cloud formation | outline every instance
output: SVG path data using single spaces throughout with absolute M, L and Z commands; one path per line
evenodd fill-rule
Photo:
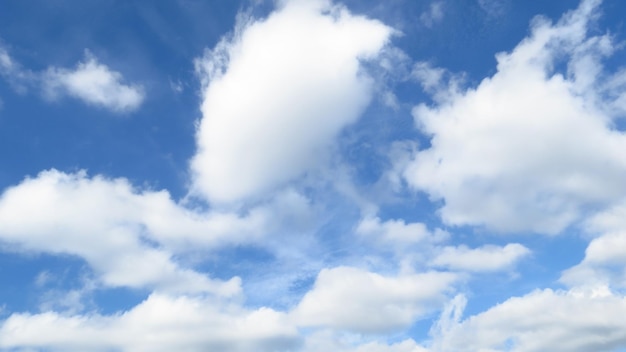
M 196 63 L 199 73 L 205 83 L 202 106 L 203 117 L 197 131 L 197 153 L 191 163 L 196 191 L 211 201 L 221 203 L 235 202 L 255 197 L 323 164 L 337 135 L 346 126 L 356 121 L 371 99 L 373 83 L 361 66 L 361 60 L 374 59 L 388 40 L 393 30 L 380 22 L 351 14 L 344 7 L 320 0 L 308 1 L 289 1 L 281 3 L 281 8 L 263 20 L 242 22 L 231 39 L 224 39 Z
M 100 282 L 106 286 L 119 287 L 146 288 L 171 292 L 211 292 L 222 295 L 238 294 L 240 290 L 238 277 L 226 282 L 216 281 L 192 270 L 180 267 L 173 259 L 173 251 L 182 250 L 186 247 L 211 246 L 235 231 L 244 236 L 248 227 L 260 227 L 263 215 L 254 213 L 241 221 L 235 215 L 221 214 L 198 214 L 176 205 L 165 191 L 137 191 L 124 179 L 109 179 L 99 176 L 88 178 L 85 172 L 70 174 L 52 170 L 42 172 L 35 178 L 28 178 L 18 185 L 6 190 L 0 197 L 0 240 L 13 246 L 15 250 L 27 252 L 75 255 L 85 260 L 94 271 Z M 231 243 L 237 243 L 237 238 L 230 238 Z
M 146 96 L 143 86 L 136 84 L 126 84 L 121 73 L 113 70 L 98 61 L 96 57 L 87 50 L 84 61 L 78 63 L 75 69 L 60 68 L 52 66 L 41 72 L 36 72 L 26 69 L 10 55 L 6 48 L 0 45 L 0 77 L 4 78 L 18 93 L 25 93 L 29 88 L 34 87 L 43 91 L 44 97 L 50 100 L 56 100 L 66 95 L 80 100 L 87 104 L 107 109 L 117 113 L 124 113 L 136 110 L 141 106 Z
M 471 249 L 463 245 L 457 247 L 449 246 L 442 248 L 441 252 L 431 261 L 431 265 L 437 267 L 441 267 L 453 270 L 476 272 L 484 272 L 504 270 L 509 268 L 522 258 L 530 254 L 530 250 L 521 244 L 513 243 L 502 247 L 491 245 L 486 245 L 475 249 Z
M 78 63 L 75 69 L 51 67 L 42 75 L 43 88 L 47 98 L 56 99 L 60 96 L 67 95 L 79 99 L 88 104 L 104 108 L 121 113 L 136 110 L 142 103 L 145 98 L 144 88 L 136 84 L 125 84 L 122 74 L 99 62 L 93 55 L 87 52 L 84 61 Z
M 442 272 L 433 272 L 389 277 L 355 268 L 347 267 L 339 267 L 322 270 L 319 274 L 312 290 L 307 293 L 295 309 L 293 313 L 300 325 L 326 327 L 363 333 L 383 333 L 407 327 L 420 317 L 434 310 L 438 303 L 442 302 L 452 285 L 459 278 L 454 274 Z
M 440 330 L 435 332 L 433 351 L 506 351 L 525 352 L 558 351 L 570 352 L 581 351 L 614 351 L 626 343 L 626 323 L 623 318 L 626 313 L 626 298 L 616 295 L 605 289 L 598 289 L 594 291 L 557 291 L 547 289 L 533 291 L 525 296 L 512 298 L 484 312 L 461 321 L 458 320 L 466 302 L 457 298 L 449 314 L 448 321 L 439 325 Z
M 616 46 L 609 35 L 592 36 L 588 34 L 591 21 L 596 17 L 598 1 L 583 1 L 578 9 L 567 14 L 554 25 L 544 18 L 536 18 L 532 25 L 532 34 L 510 52 L 497 54 L 497 71 L 492 77 L 484 78 L 476 88 L 461 89 L 457 81 L 433 83 L 442 77 L 440 70 L 427 74 L 422 66 L 420 77 L 429 77 L 422 83 L 434 90 L 435 106 L 420 104 L 413 111 L 417 127 L 431 137 L 430 147 L 419 151 L 405 171 L 406 180 L 414 188 L 427 192 L 433 200 L 442 200 L 441 217 L 446 223 L 454 225 L 477 225 L 503 232 L 532 232 L 554 234 L 579 221 L 589 209 L 607 207 L 626 196 L 626 184 L 622 181 L 626 168 L 626 135 L 612 127 L 614 118 L 615 96 L 622 96 L 623 88 L 605 88 L 601 60 L 615 50 Z M 564 58 L 566 62 L 566 72 L 555 70 Z
M 147 299 L 123 314 L 104 316 L 97 314 L 66 316 L 51 312 L 36 314 L 14 314 L 0 325 L 0 348 L 6 349 L 21 348 L 39 348 L 69 351 L 108 351 L 112 350 L 135 351 L 218 351 L 237 352 L 291 350 L 299 345 L 299 337 L 296 328 L 288 322 L 285 315 L 267 308 L 255 310 L 246 310 L 235 305 L 230 306 L 222 302 L 204 298 L 152 294 Z
M 48 169 L 0 193 L 0 249 L 21 254 L 43 253 L 78 258 L 89 266 L 93 290 L 126 289 L 146 294 L 141 303 L 109 313 L 80 306 L 82 288 L 43 297 L 39 310 L 0 312 L 0 349 L 163 351 L 439 352 L 458 351 L 611 351 L 626 346 L 626 259 L 626 135 L 615 126 L 626 110 L 626 71 L 605 72 L 601 63 L 619 47 L 611 36 L 589 34 L 600 2 L 588 0 L 554 24 L 543 18 L 534 19 L 530 35 L 509 52 L 498 54 L 496 72 L 468 89 L 461 76 L 422 62 L 415 65 L 411 75 L 432 98 L 432 104 L 420 104 L 412 110 L 415 123 L 431 142 L 385 140 L 392 160 L 380 176 L 402 200 L 386 209 L 363 198 L 346 172 L 326 170 L 336 139 L 346 127 L 358 120 L 376 93 L 377 76 L 368 71 L 389 44 L 393 30 L 383 23 L 350 13 L 345 7 L 321 0 L 278 1 L 277 9 L 261 20 L 242 16 L 236 30 L 195 62 L 202 85 L 202 117 L 196 131 L 197 154 L 191 160 L 190 196 L 179 202 L 166 191 L 133 186 L 127 179 Z M 589 241 L 583 260 L 563 272 L 559 282 L 513 297 L 473 315 L 463 316 L 474 277 L 491 278 L 524 265 L 535 247 L 525 242 L 493 245 L 484 240 L 494 232 L 533 232 L 556 235 L 575 225 Z M 144 99 L 143 90 L 89 55 L 75 69 L 49 68 L 43 79 L 50 95 L 67 95 L 120 113 L 137 109 Z M 322 170 L 341 177 L 332 196 L 318 196 L 315 182 L 303 186 L 293 180 Z M 11 76 L 23 71 L 0 46 L 0 74 Z M 45 270 L 32 279 L 39 289 L 55 278 Z M 421 206 L 422 198 L 406 192 L 404 181 L 414 190 L 426 193 L 434 203 Z M 202 267 L 209 256 L 226 270 Z M 55 301 L 61 295 L 77 308 L 68 310 Z M 433 319 L 430 335 L 417 335 Z M 312 214 L 327 207 L 340 214 Z M 439 206 L 441 220 L 429 212 Z M 430 7 L 434 19 L 441 8 Z

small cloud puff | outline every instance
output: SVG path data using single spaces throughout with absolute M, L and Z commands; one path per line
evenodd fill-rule
M 85 59 L 77 65 L 75 69 L 70 69 L 51 67 L 42 75 L 43 87 L 46 96 L 50 99 L 56 99 L 60 96 L 67 95 L 77 98 L 88 104 L 102 107 L 117 112 L 129 112 L 135 110 L 141 105 L 145 98 L 144 88 L 140 85 L 123 83 L 124 79 L 121 73 L 112 70 L 107 66 L 101 63 L 90 52 L 86 52 Z

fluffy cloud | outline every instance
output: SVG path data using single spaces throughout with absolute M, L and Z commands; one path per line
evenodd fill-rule
M 306 338 L 302 352 L 336 351 L 337 352 L 428 352 L 428 350 L 420 346 L 414 341 L 410 339 L 394 343 L 370 342 L 362 342 L 360 338 L 351 334 L 339 334 L 326 330 L 313 333 Z
M 527 352 L 552 351 L 574 352 L 581 351 L 614 351 L 626 345 L 626 322 L 623 318 L 626 313 L 626 298 L 616 295 L 605 289 L 590 291 L 555 291 L 547 289 L 535 291 L 525 296 L 512 298 L 484 312 L 460 322 L 456 321 L 464 307 L 465 301 L 456 299 L 453 307 L 445 313 L 450 314 L 434 333 L 433 351 L 504 351 Z
M 530 254 L 530 250 L 521 244 L 513 243 L 503 247 L 491 245 L 486 245 L 478 248 L 472 249 L 465 246 L 451 247 L 444 247 L 438 255 L 437 254 L 430 264 L 437 267 L 442 267 L 454 270 L 477 272 L 485 272 L 503 270 L 509 268 L 522 258 Z
M 192 248 L 212 248 L 224 243 L 238 243 L 249 242 L 263 231 L 271 210 L 251 210 L 247 217 L 240 217 L 231 213 L 197 212 L 182 207 L 172 201 L 167 192 L 145 191 L 141 192 L 135 189 L 124 179 L 88 178 L 85 173 L 67 174 L 54 170 L 41 172 L 36 178 L 27 179 L 20 184 L 5 191 L 0 198 L 0 241 L 10 245 L 13 250 L 76 255 L 86 260 L 104 284 L 112 286 L 146 287 L 154 289 L 173 291 L 209 291 L 229 295 L 239 291 L 239 280 L 235 279 L 224 283 L 208 279 L 203 275 L 181 267 L 172 260 L 172 251 L 177 252 Z
M 307 293 L 292 313 L 299 325 L 323 327 L 366 333 L 380 333 L 407 327 L 420 317 L 435 310 L 458 277 L 450 273 L 435 272 L 388 277 L 378 274 L 351 267 L 338 267 L 331 269 L 325 269 L 320 272 L 312 290 Z
M 587 221 L 587 229 L 590 234 L 597 236 L 591 240 L 586 249 L 584 259 L 577 265 L 565 271 L 561 277 L 561 281 L 571 286 L 588 286 L 607 285 L 621 289 L 626 288 L 626 202 L 623 202 L 598 214 Z
M 444 240 L 448 237 L 447 233 L 438 229 L 433 232 L 429 231 L 424 223 L 407 223 L 403 220 L 388 220 L 383 222 L 377 217 L 366 217 L 357 225 L 356 232 L 359 235 L 368 237 L 370 239 L 378 240 L 389 243 L 393 243 L 401 245 L 423 242 L 438 242 Z
M 79 99 L 88 104 L 105 108 L 117 112 L 127 112 L 135 110 L 143 103 L 145 96 L 143 87 L 136 84 L 124 84 L 122 74 L 111 69 L 97 60 L 92 54 L 87 51 L 84 61 L 79 63 L 75 69 L 70 69 L 51 67 L 42 72 L 33 72 L 24 68 L 10 56 L 6 48 L 0 46 L 0 75 L 10 83 L 16 91 L 23 93 L 31 86 L 41 86 L 46 98 L 54 100 L 65 94 Z
M 43 88 L 46 95 L 52 99 L 65 94 L 79 99 L 88 104 L 105 108 L 117 112 L 127 112 L 135 110 L 141 105 L 145 97 L 143 86 L 132 84 L 125 84 L 121 73 L 112 70 L 104 64 L 99 63 L 94 56 L 87 52 L 85 60 L 79 63 L 75 69 L 70 69 L 51 67 L 42 75 Z
M 497 72 L 474 88 L 460 90 L 455 80 L 448 86 L 440 83 L 435 94 L 435 106 L 419 105 L 413 111 L 416 123 L 422 131 L 432 137 L 429 148 L 419 151 L 404 173 L 411 187 L 428 192 L 433 200 L 444 200 L 440 213 L 445 223 L 457 225 L 483 225 L 499 231 L 531 231 L 543 233 L 555 233 L 580 220 L 580 216 L 589 209 L 609 206 L 626 195 L 626 183 L 622 182 L 626 169 L 626 136 L 612 127 L 617 97 L 624 94 L 624 85 L 606 86 L 605 81 L 613 78 L 602 70 L 602 58 L 611 54 L 615 47 L 609 36 L 588 36 L 589 23 L 596 15 L 598 1 L 586 0 L 576 10 L 567 14 L 555 25 L 540 17 L 533 22 L 531 35 L 510 52 L 497 55 Z M 420 67 L 421 77 L 440 78 L 441 72 L 424 73 L 425 67 Z M 566 73 L 557 72 L 562 59 L 566 59 Z
M 67 351 L 109 351 L 113 350 L 134 351 L 266 351 L 293 350 L 299 343 L 298 330 L 287 321 L 286 315 L 267 308 L 249 311 L 235 305 L 203 299 L 183 296 L 175 297 L 159 294 L 152 294 L 146 300 L 125 313 L 106 316 L 95 314 L 66 316 L 51 312 L 36 314 L 13 314 L 0 325 L 0 348 L 6 349 L 21 348 L 38 348 Z
M 374 59 L 393 31 L 378 21 L 352 15 L 344 8 L 323 0 L 309 1 L 284 1 L 278 10 L 265 19 L 241 24 L 231 39 L 225 39 L 198 61 L 197 66 L 205 86 L 202 107 L 203 116 L 197 132 L 197 153 L 192 162 L 196 191 L 215 202 L 232 202 L 256 196 L 321 164 L 336 135 L 346 126 L 356 120 L 371 99 L 373 82 L 362 69 L 361 60 Z

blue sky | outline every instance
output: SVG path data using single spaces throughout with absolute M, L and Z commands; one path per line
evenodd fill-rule
M 359 1 L 302 0 L 218 1 L 175 0 L 158 2 L 108 1 L 3 2 L 0 6 L 0 351 L 333 351 L 356 352 L 529 351 L 620 351 L 626 349 L 626 104 L 625 3 L 616 0 L 546 1 L 481 0 Z

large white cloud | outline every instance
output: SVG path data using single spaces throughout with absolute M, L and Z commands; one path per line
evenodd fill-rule
M 441 71 L 425 72 L 423 65 L 419 66 L 419 78 L 430 77 L 430 81 L 424 81 L 425 89 L 434 90 L 435 106 L 419 105 L 414 110 L 415 121 L 421 130 L 432 137 L 429 147 L 418 152 L 404 173 L 411 187 L 425 191 L 435 200 L 444 200 L 440 213 L 445 222 L 456 225 L 483 225 L 499 231 L 527 231 L 555 233 L 580 220 L 580 215 L 590 210 L 609 206 L 626 195 L 626 185 L 623 181 L 626 170 L 626 136 L 611 126 L 616 115 L 616 100 L 624 91 L 623 85 L 615 84 L 608 87 L 604 82 L 616 79 L 603 71 L 601 59 L 616 49 L 609 36 L 588 36 L 590 23 L 597 15 L 598 0 L 585 0 L 578 9 L 567 14 L 557 23 L 553 24 L 542 18 L 534 19 L 532 33 L 510 52 L 497 55 L 497 71 L 492 77 L 486 78 L 476 87 L 464 90 L 460 88 L 456 79 L 449 86 L 433 84 L 442 75 Z M 564 60 L 567 68 L 565 74 L 556 71 Z
M 75 69 L 70 69 L 51 67 L 41 76 L 44 92 L 48 97 L 53 99 L 63 95 L 68 95 L 79 99 L 88 104 L 109 109 L 116 112 L 127 112 L 135 110 L 141 105 L 145 97 L 144 87 L 136 84 L 125 84 L 122 74 L 99 62 L 93 55 L 87 52 L 85 60 L 79 63 Z
M 6 190 L 0 197 L 0 241 L 10 245 L 12 250 L 75 255 L 85 259 L 105 285 L 116 286 L 143 287 L 171 291 L 211 291 L 229 295 L 239 292 L 239 283 L 237 279 L 222 283 L 188 269 L 181 268 L 172 258 L 173 254 L 195 249 L 209 249 L 225 244 L 248 243 L 257 239 L 267 226 L 272 209 L 253 209 L 245 218 L 231 213 L 197 212 L 174 203 L 166 191 L 140 191 L 135 189 L 124 179 L 108 179 L 101 176 L 90 178 L 83 172 L 68 174 L 53 170 L 41 172 L 36 178 L 28 178 L 20 184 Z
M 299 325 L 306 326 L 321 327 L 365 333 L 381 333 L 408 327 L 419 318 L 435 310 L 458 279 L 455 274 L 443 272 L 433 272 L 417 274 L 407 274 L 391 277 L 350 267 L 338 267 L 323 270 L 319 273 L 313 289 L 306 294 L 292 313 Z
M 105 316 L 96 314 L 91 314 L 67 316 L 51 312 L 36 314 L 13 314 L 0 325 L 0 349 L 29 348 L 64 351 L 109 351 L 113 350 L 132 351 L 276 351 L 293 350 L 298 346 L 299 340 L 298 332 L 294 325 L 288 322 L 286 315 L 267 308 L 261 308 L 257 310 L 247 310 L 233 304 L 202 298 L 194 298 L 183 296 L 176 297 L 162 294 L 153 294 L 144 301 L 130 310 L 123 313 Z
M 196 191 L 216 202 L 232 202 L 256 196 L 321 164 L 333 140 L 342 128 L 356 120 L 371 99 L 373 83 L 359 61 L 374 58 L 384 46 L 393 30 L 379 22 L 351 14 L 344 8 L 323 0 L 307 1 L 285 1 L 266 19 L 242 23 L 231 39 L 225 39 L 196 63 L 205 86 L 202 107 L 202 118 L 197 133 L 197 153 L 191 163 Z
M 464 300 L 455 299 L 455 307 L 445 312 L 451 316 L 445 316 L 434 333 L 433 351 L 503 351 L 526 352 L 555 351 L 571 352 L 594 351 L 615 351 L 626 346 L 626 321 L 623 317 L 626 313 L 626 298 L 612 293 L 605 288 L 591 291 L 568 291 L 538 290 L 524 296 L 512 298 L 480 314 L 458 321 L 465 304 Z

